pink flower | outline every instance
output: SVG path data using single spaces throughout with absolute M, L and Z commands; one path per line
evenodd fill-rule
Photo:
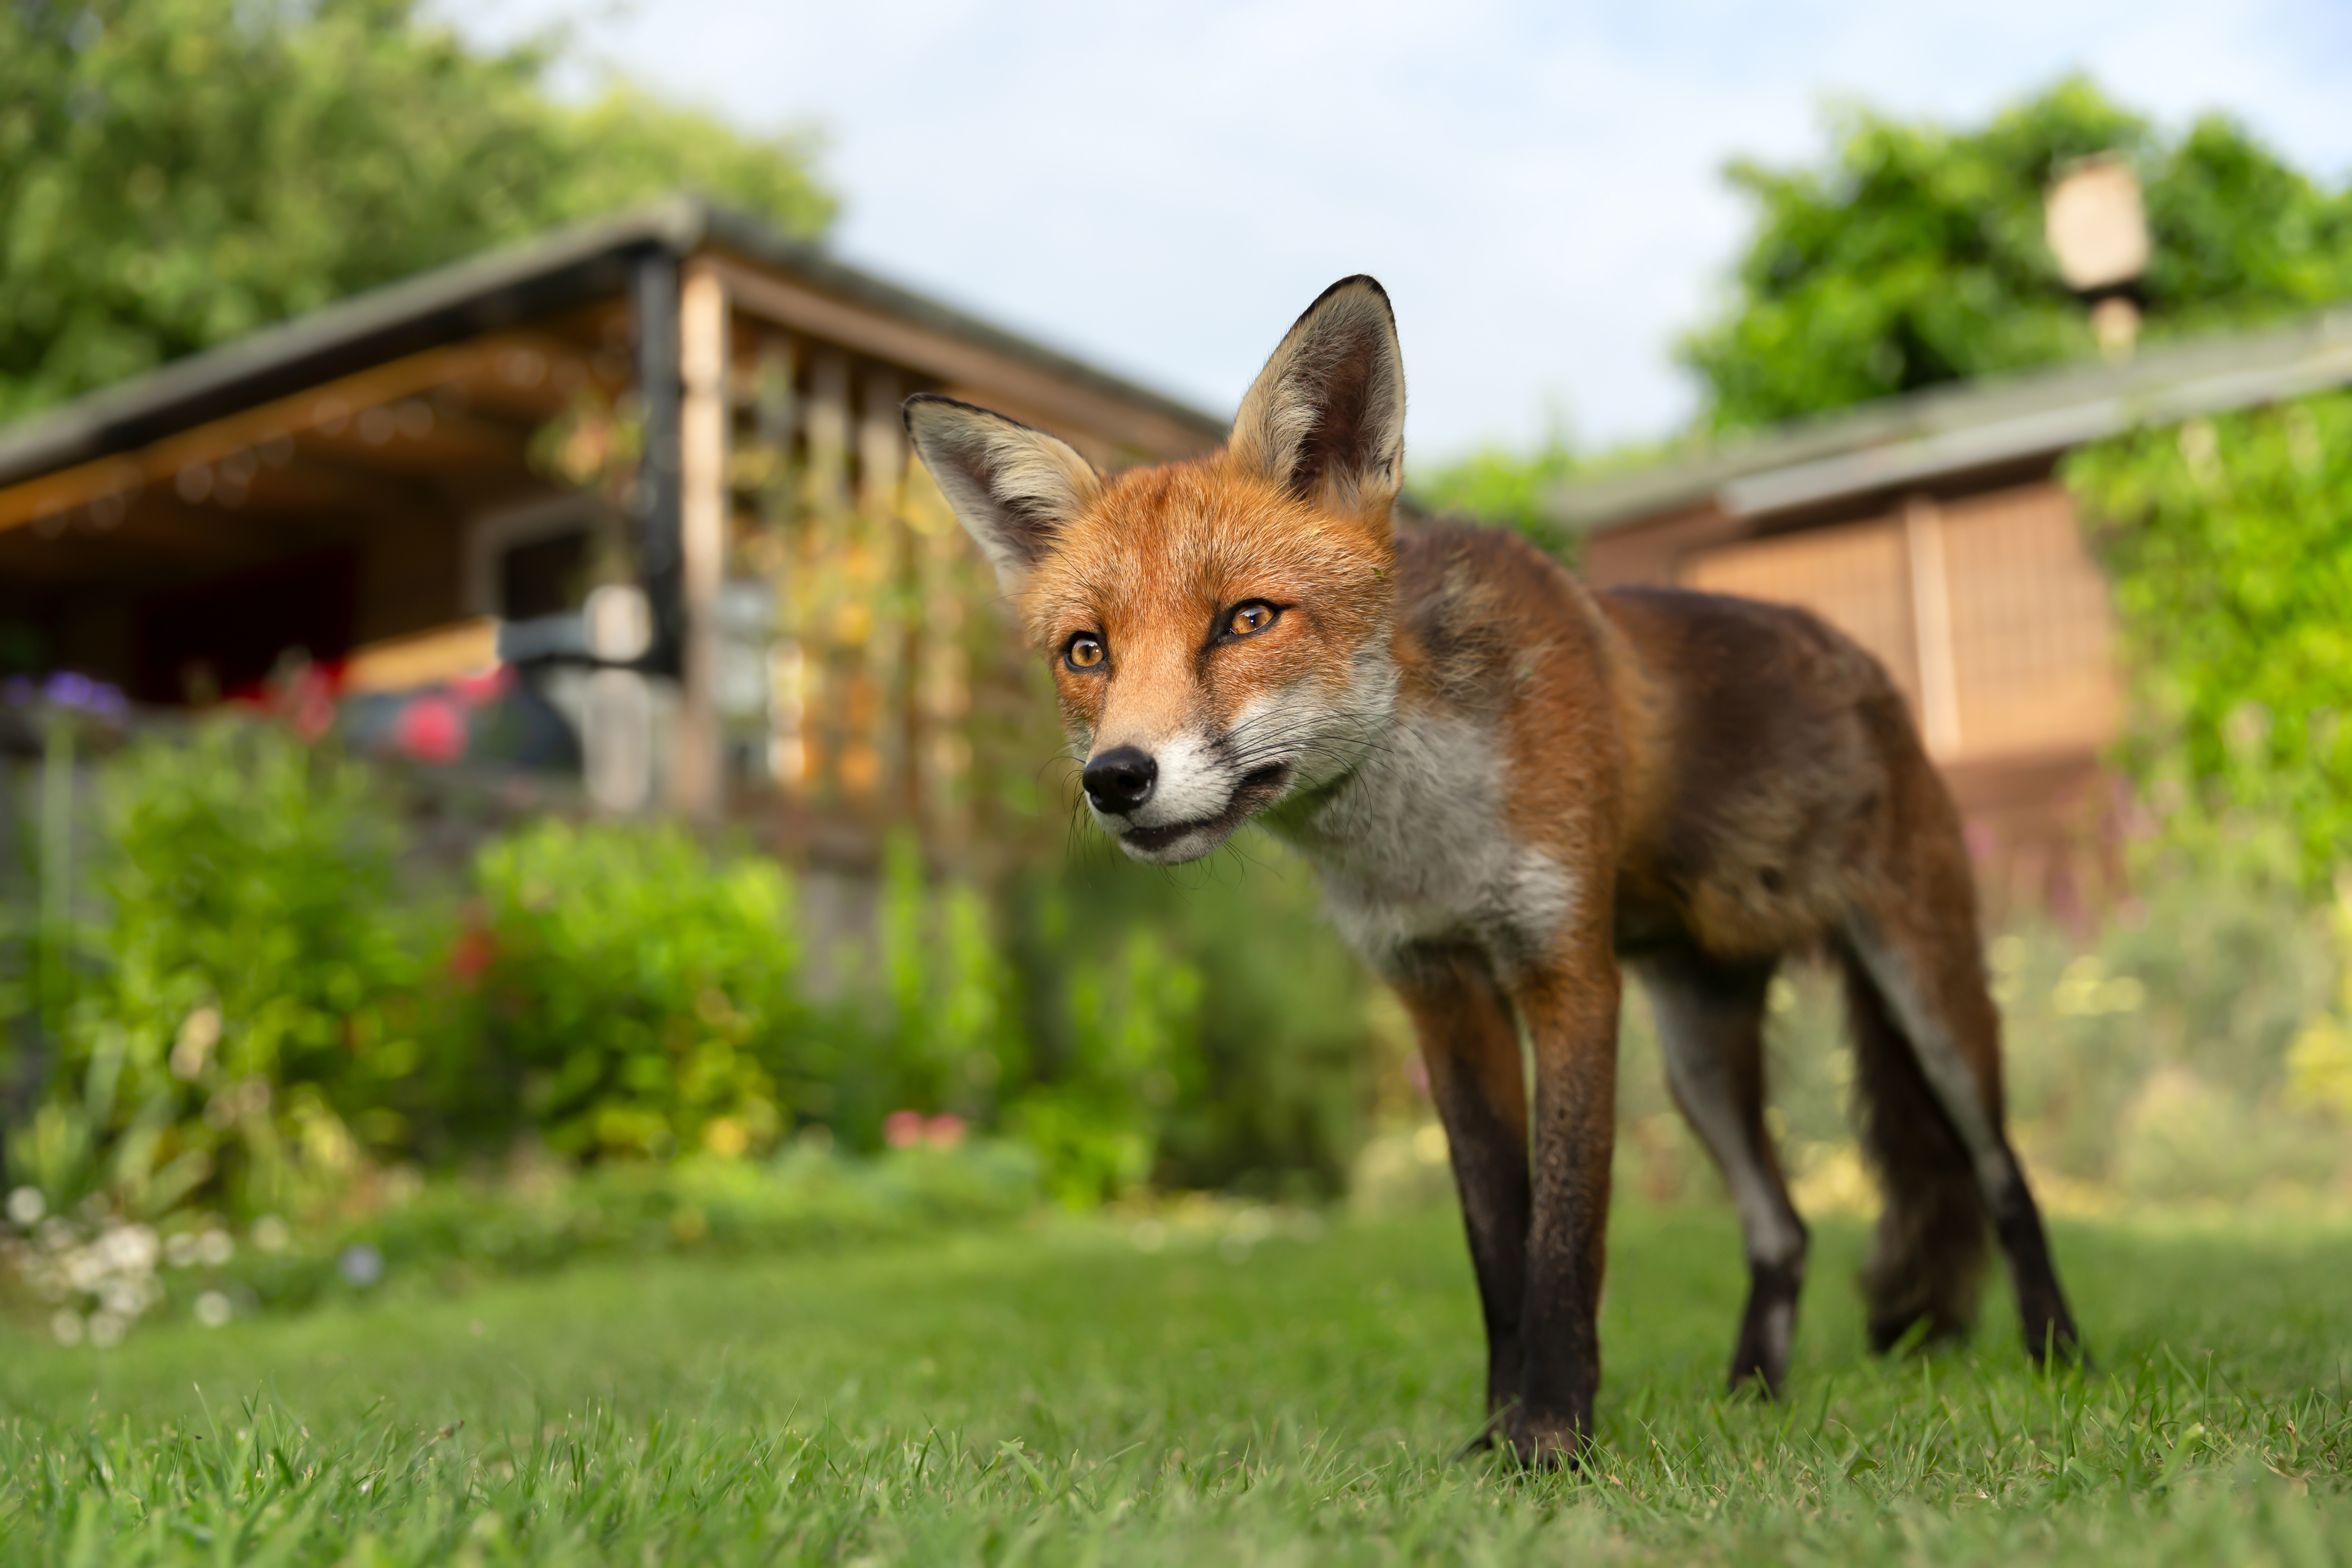
M 923 1140 L 942 1150 L 955 1148 L 963 1140 L 968 1127 L 962 1119 L 951 1113 L 943 1113 L 930 1119 L 923 1127 Z
M 401 751 L 421 762 L 442 764 L 455 763 L 464 755 L 467 740 L 467 721 L 461 709 L 447 697 L 429 693 L 411 700 L 402 710 L 394 725 L 394 744 Z
M 899 1149 L 911 1148 L 924 1140 L 925 1120 L 920 1112 L 911 1110 L 901 1110 L 890 1113 L 884 1119 L 883 1131 L 886 1142 L 892 1148 Z
M 314 663 L 303 663 L 274 695 L 274 701 L 299 740 L 306 744 L 315 743 L 331 728 L 336 715 L 334 694 L 339 674 Z
M 471 984 L 491 966 L 497 956 L 497 941 L 490 931 L 478 925 L 469 925 L 453 942 L 448 958 L 448 966 L 452 975 L 462 983 Z
M 511 666 L 499 665 L 485 672 L 459 677 L 451 682 L 451 689 L 458 701 L 470 708 L 478 708 L 496 702 L 505 695 L 514 682 Z

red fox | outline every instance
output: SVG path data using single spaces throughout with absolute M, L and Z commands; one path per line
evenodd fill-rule
M 1765 1131 L 1761 1022 L 1769 981 L 1784 955 L 1825 949 L 1843 971 L 1857 1057 L 1864 1138 L 1886 1193 L 1864 1285 L 1874 1348 L 1971 1324 L 1990 1229 L 2005 1252 L 2032 1356 L 2073 1355 L 2077 1338 L 2033 1199 L 2004 1132 L 1999 1024 L 1979 954 L 1975 893 L 1957 814 L 1886 672 L 1858 646 L 1801 609 L 1653 588 L 1597 593 L 1513 533 L 1454 524 L 1397 529 L 1405 398 L 1400 343 L 1385 290 L 1363 275 L 1335 283 L 1297 321 L 1247 394 L 1221 452 L 1104 478 L 1065 442 L 983 410 L 929 394 L 906 403 L 909 437 L 1051 664 L 1090 816 L 1134 860 L 1166 865 L 1208 856 L 1253 818 L 1297 848 L 1318 874 L 1339 931 L 1402 996 L 1450 1146 L 1488 1340 L 1486 1441 L 1503 1440 L 1526 1462 L 1574 1458 L 1592 1433 L 1622 969 L 1650 993 L 1675 1100 L 1721 1167 L 1741 1221 L 1751 1282 L 1729 1382 L 1781 1390 L 1809 1243 Z

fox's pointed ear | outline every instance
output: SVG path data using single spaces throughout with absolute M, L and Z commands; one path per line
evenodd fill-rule
M 1402 487 L 1405 395 L 1401 352 L 1389 298 L 1375 279 L 1360 274 L 1333 284 L 1306 310 L 1280 343 L 1241 404 L 1227 450 L 1234 463 L 1279 483 L 1298 498 L 1348 511 L 1384 510 Z
M 1006 592 L 1013 592 L 1047 550 L 1055 533 L 1098 494 L 1103 481 L 1081 455 L 1061 440 L 988 411 L 937 395 L 919 394 L 906 399 L 902 413 L 911 442 L 962 524 L 992 563 Z

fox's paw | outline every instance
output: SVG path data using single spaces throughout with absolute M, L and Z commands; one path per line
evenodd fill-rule
M 1580 1466 L 1590 1442 L 1584 1424 L 1567 1415 L 1549 1415 L 1523 1411 L 1513 1415 L 1504 1431 L 1512 1455 L 1522 1468 L 1538 1471 Z

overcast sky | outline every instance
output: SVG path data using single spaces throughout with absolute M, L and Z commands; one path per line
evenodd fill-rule
M 1413 452 L 1444 458 L 1489 439 L 1528 443 L 1557 417 L 1583 443 L 1663 434 L 1689 415 L 1695 395 L 1671 357 L 1675 336 L 1713 311 L 1749 216 L 1718 174 L 1737 153 L 1781 162 L 1821 155 L 1825 104 L 1855 96 L 1898 111 L 1968 121 L 2078 67 L 2170 126 L 2210 107 L 2234 112 L 2305 168 L 2341 181 L 2352 163 L 2352 4 L 2338 0 L 1820 0 L 1769 7 L 1685 0 L 1599 5 L 1307 0 L 1176 6 L 973 0 L 450 0 L 441 9 L 478 38 L 500 41 L 568 17 L 590 56 L 755 129 L 813 121 L 827 133 L 822 173 L 845 201 L 834 243 L 844 258 L 1216 411 L 1229 411 L 1283 328 L 1328 282 L 1356 270 L 1379 275 L 1396 300 L 1406 354 Z

